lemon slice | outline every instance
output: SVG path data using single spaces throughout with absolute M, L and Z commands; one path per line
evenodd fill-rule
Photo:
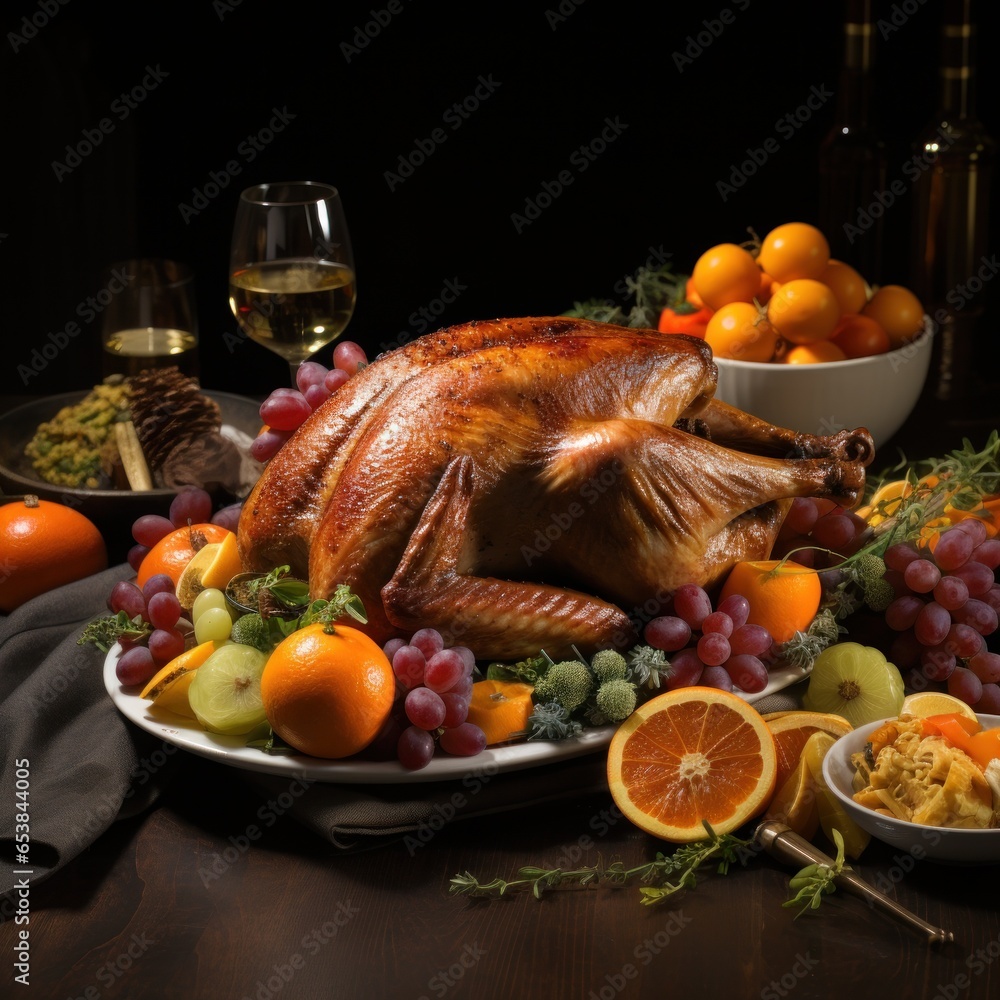
M 911 694 L 905 697 L 900 709 L 900 715 L 907 714 L 917 718 L 926 718 L 930 716 L 956 713 L 975 720 L 977 716 L 973 709 L 959 698 L 943 692 L 924 691 Z

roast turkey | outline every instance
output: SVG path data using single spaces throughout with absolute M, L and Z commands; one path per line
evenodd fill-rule
M 432 333 L 375 359 L 315 411 L 267 465 L 244 507 L 237 536 L 245 569 L 268 570 L 284 564 L 309 581 L 312 598 L 328 596 L 342 583 L 361 596 L 370 619 L 366 629 L 379 643 L 429 625 L 441 631 L 448 643 L 468 645 L 479 658 L 509 660 L 533 655 L 631 645 L 638 638 L 637 623 L 663 610 L 674 589 L 688 581 L 714 588 L 737 560 L 767 558 L 792 497 L 827 497 L 849 506 L 858 500 L 875 449 L 864 428 L 820 438 L 776 427 L 713 399 L 717 375 L 710 348 L 700 339 L 555 316 L 471 322 Z

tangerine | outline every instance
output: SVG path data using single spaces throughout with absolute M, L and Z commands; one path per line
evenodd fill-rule
M 207 544 L 221 542 L 231 533 L 227 528 L 212 522 L 180 527 L 169 533 L 157 542 L 144 557 L 138 571 L 136 583 L 141 588 L 150 577 L 162 573 L 170 577 L 176 586 L 184 569 L 197 552 Z
M 817 279 L 832 289 L 838 302 L 841 314 L 858 314 L 867 302 L 870 289 L 867 283 L 857 270 L 840 260 L 830 259 Z
M 376 737 L 389 716 L 394 701 L 396 681 L 390 662 L 379 645 L 359 630 L 339 625 L 329 632 L 330 626 L 317 622 L 294 631 L 277 645 L 269 657 L 261 679 L 261 695 L 266 716 L 275 734 L 300 752 L 316 757 L 337 759 L 351 756 L 366 748 Z
M 806 631 L 817 614 L 822 596 L 822 586 L 817 571 L 790 560 L 764 560 L 760 561 L 742 561 L 735 564 L 723 585 L 719 598 L 720 602 L 733 594 L 740 594 L 747 598 L 750 607 L 747 623 L 763 626 L 777 643 L 787 642 L 798 631 Z
M 763 811 L 773 796 L 777 766 L 774 739 L 762 717 L 748 702 L 733 693 L 715 688 L 692 686 L 666 692 L 640 705 L 616 731 L 609 746 L 607 765 L 609 787 L 616 805 L 636 826 L 650 834 L 672 842 L 689 842 L 706 837 L 705 822 L 718 834 L 728 833 Z
M 712 314 L 706 326 L 705 339 L 717 357 L 744 361 L 767 362 L 773 357 L 778 340 L 777 333 L 756 305 L 744 302 L 732 302 L 721 307 Z
M 487 746 L 505 742 L 528 728 L 528 720 L 534 709 L 531 685 L 520 682 L 487 679 L 474 683 L 466 721 L 480 727 L 486 736 Z
M 0 506 L 0 550 L 3 554 L 4 570 L 0 575 L 0 611 L 8 613 L 33 598 L 53 589 L 102 571 L 107 567 L 107 552 L 104 540 L 96 525 L 80 512 L 62 504 L 27 495 L 20 501 L 13 501 Z

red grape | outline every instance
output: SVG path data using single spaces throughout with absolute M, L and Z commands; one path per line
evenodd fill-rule
M 333 353 L 333 368 L 345 371 L 350 375 L 356 374 L 359 369 L 367 364 L 367 355 L 363 348 L 355 342 L 347 341 L 342 341 L 335 346 Z
M 440 746 L 448 753 L 460 756 L 473 756 L 478 754 L 486 747 L 486 735 L 480 727 L 472 723 L 465 722 L 456 727 L 445 729 L 439 738 Z
M 180 617 L 183 610 L 179 601 L 171 589 L 170 592 L 161 591 L 152 594 L 147 603 L 147 616 L 154 629 L 163 630 L 173 629 Z
M 995 537 L 986 540 L 976 547 L 971 557 L 972 561 L 981 563 L 992 569 L 996 569 L 1000 564 L 1000 538 Z
M 957 667 L 957 660 L 953 653 L 939 647 L 925 648 L 920 657 L 920 670 L 928 680 L 937 681 L 945 681 Z
M 933 589 L 933 597 L 936 602 L 950 611 L 957 609 L 963 606 L 969 598 L 969 590 L 964 580 L 954 575 L 949 574 L 941 577 Z
M 660 616 L 647 623 L 644 630 L 645 641 L 654 648 L 666 651 L 675 651 L 683 649 L 691 638 L 692 632 L 691 626 L 681 618 L 674 616 Z
M 127 561 L 129 565 L 134 571 L 138 572 L 143 560 L 150 550 L 146 545 L 136 544 L 130 548 L 127 554 Z
M 976 629 L 982 635 L 989 635 L 996 631 L 1000 622 L 997 611 L 987 602 L 972 598 L 963 607 L 952 612 L 952 616 L 956 622 L 969 625 Z
M 790 532 L 801 535 L 808 535 L 816 523 L 819 516 L 819 511 L 815 502 L 810 498 L 796 497 L 792 501 L 783 523 L 783 529 L 786 525 Z
M 966 624 L 958 623 L 951 626 L 946 640 L 946 646 L 958 656 L 964 659 L 973 656 L 982 648 L 984 641 L 983 637 L 977 630 Z
M 924 605 L 924 601 L 915 595 L 905 594 L 898 597 L 888 605 L 885 611 L 885 620 L 889 627 L 895 631 L 903 632 L 913 627 L 919 613 Z
M 947 689 L 948 693 L 970 705 L 975 705 L 981 698 L 983 691 L 983 684 L 979 677 L 971 670 L 958 665 L 947 678 Z
M 296 387 L 305 395 L 308 388 L 315 385 L 322 385 L 329 369 L 324 365 L 315 361 L 306 361 L 299 365 L 295 375 Z
M 469 708 L 469 698 L 463 694 L 447 692 L 440 695 L 445 706 L 445 715 L 442 725 L 447 728 L 453 728 L 460 725 L 466 721 Z
M 702 631 L 704 635 L 715 633 L 723 636 L 727 638 L 732 635 L 734 628 L 734 621 L 726 612 L 716 610 L 704 618 L 702 625 Z
M 729 691 L 733 690 L 733 682 L 727 670 L 723 666 L 710 665 L 706 665 L 703 670 L 699 683 L 702 685 Z
M 697 644 L 697 653 L 702 662 L 707 666 L 721 666 L 728 660 L 731 654 L 731 649 L 729 641 L 724 634 L 716 632 L 707 632 L 700 637 Z
M 304 392 L 304 397 L 309 406 L 314 410 L 323 404 L 332 395 L 331 390 L 322 383 L 317 385 L 311 385 L 306 388 Z
M 739 628 L 746 624 L 750 609 L 750 602 L 744 595 L 733 593 L 719 603 L 717 611 L 727 614 L 732 620 L 734 630 Z
M 964 582 L 971 597 L 982 597 L 994 584 L 995 579 L 993 570 L 982 562 L 971 561 L 952 571 L 951 575 Z
M 942 643 L 946 638 L 952 623 L 951 614 L 934 601 L 925 604 L 920 610 L 913 625 L 914 633 L 919 641 L 926 646 L 932 646 Z
M 712 612 L 712 605 L 710 597 L 702 587 L 692 584 L 684 584 L 676 590 L 673 596 L 673 603 L 675 614 L 682 619 L 693 629 L 700 628 L 706 616 Z
M 146 684 L 153 676 L 158 668 L 148 648 L 144 646 L 136 645 L 119 655 L 116 665 L 116 677 L 123 686 L 130 687 Z
M 697 651 L 693 648 L 687 648 L 678 652 L 670 660 L 670 670 L 666 680 L 666 687 L 671 690 L 698 684 L 704 669 L 704 665 L 698 656 Z
M 442 693 L 451 690 L 458 681 L 465 676 L 466 670 L 464 661 L 460 654 L 455 653 L 449 649 L 442 649 L 428 658 L 424 671 L 423 683 L 427 688 L 438 693 Z
M 919 550 L 910 542 L 899 542 L 887 547 L 883 557 L 887 568 L 896 570 L 903 571 L 910 562 L 921 557 Z
M 334 368 L 329 371 L 324 381 L 324 385 L 332 394 L 350 379 L 350 374 L 342 369 Z
M 301 392 L 293 391 L 279 394 L 275 391 L 260 405 L 260 417 L 268 426 L 276 430 L 293 431 L 311 414 L 312 409 Z
M 1000 682 L 1000 654 L 988 650 L 984 643 L 978 652 L 967 659 L 967 667 L 974 672 L 984 684 Z
M 764 664 L 758 657 L 747 654 L 739 654 L 730 658 L 724 665 L 735 686 L 748 693 L 756 693 L 765 689 L 768 682 L 768 672 Z
M 150 634 L 148 640 L 148 648 L 151 655 L 156 662 L 161 665 L 166 663 L 183 653 L 185 646 L 185 637 L 180 631 L 174 628 L 166 629 L 156 628 Z
M 446 707 L 440 695 L 426 687 L 416 687 L 409 691 L 405 698 L 404 706 L 407 717 L 412 724 L 429 731 L 436 729 L 442 725 L 446 714 Z
M 855 537 L 857 533 L 854 521 L 844 513 L 833 513 L 822 516 L 818 519 L 812 531 L 811 536 L 814 542 L 821 547 L 837 551 L 847 546 Z
M 436 630 L 432 628 L 424 628 L 416 631 L 411 637 L 410 644 L 421 650 L 425 657 L 429 658 L 444 648 L 444 641 L 442 635 Z
M 988 530 L 984 521 L 975 516 L 961 519 L 954 526 L 954 530 L 966 532 L 973 538 L 974 546 L 978 546 L 986 540 L 988 536 Z
M 257 435 L 249 446 L 249 452 L 254 461 L 265 462 L 272 458 L 291 435 L 291 431 L 284 431 L 268 428 Z
M 175 527 L 183 527 L 189 524 L 201 524 L 210 521 L 213 507 L 211 496 L 207 491 L 199 487 L 192 486 L 181 489 L 171 501 L 169 509 L 169 519 Z
M 396 649 L 391 659 L 394 674 L 403 686 L 410 688 L 417 688 L 423 681 L 426 659 L 422 651 L 414 645 L 406 644 Z
M 169 518 L 160 515 L 146 514 L 136 519 L 132 526 L 132 537 L 138 544 L 151 548 L 168 534 L 175 530 L 175 526 Z
M 773 642 L 773 638 L 769 631 L 761 625 L 746 624 L 735 630 L 729 640 L 733 655 L 747 654 L 759 657 L 766 653 L 770 648 Z
M 941 532 L 938 537 L 937 543 L 933 550 L 934 560 L 940 569 L 946 572 L 958 568 L 968 561 L 976 545 L 972 535 L 966 530 L 958 531 L 950 529 Z
M 910 562 L 903 571 L 904 581 L 909 588 L 916 593 L 930 593 L 941 579 L 941 571 L 933 562 L 925 558 L 919 558 Z
M 429 764 L 434 754 L 435 743 L 429 731 L 416 726 L 410 726 L 401 733 L 397 743 L 397 756 L 401 765 L 410 770 L 418 770 Z
M 229 504 L 221 508 L 211 517 L 211 523 L 217 524 L 233 532 L 237 531 L 243 505 L 241 501 Z
M 982 691 L 981 696 L 975 706 L 977 711 L 984 714 L 1000 714 L 1000 685 L 991 682 L 982 684 Z
M 116 614 L 121 611 L 125 611 L 129 618 L 133 618 L 137 616 L 146 616 L 146 601 L 140 588 L 133 583 L 126 581 L 120 581 L 113 586 L 109 596 L 108 603 L 109 609 Z

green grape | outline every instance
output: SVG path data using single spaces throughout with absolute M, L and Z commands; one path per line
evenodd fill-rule
M 856 728 L 871 722 L 897 717 L 904 699 L 904 682 L 898 669 L 879 650 L 853 642 L 841 642 L 827 647 L 816 658 L 802 704 L 806 710 L 836 714 L 845 718 Z
M 193 602 L 192 613 L 192 621 L 196 624 L 201 614 L 208 609 L 215 608 L 226 610 L 227 606 L 225 596 L 221 589 L 213 588 L 206 588 L 199 593 Z
M 226 735 L 236 735 L 248 733 L 266 721 L 260 690 L 260 680 L 268 658 L 266 654 L 250 646 L 229 642 L 212 653 L 195 672 L 188 691 L 189 704 L 199 723 L 209 731 Z
M 232 620 L 226 608 L 210 607 L 201 612 L 196 618 L 194 624 L 196 641 L 200 643 L 210 640 L 220 642 L 229 638 L 232 627 Z

